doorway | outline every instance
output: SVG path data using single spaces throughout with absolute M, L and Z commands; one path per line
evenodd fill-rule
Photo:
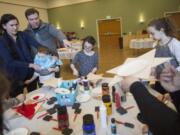
M 122 31 L 121 24 L 122 26 L 121 19 L 119 18 L 115 18 L 113 19 L 109 19 L 97 20 L 98 36 L 99 45 L 100 49 L 102 48 L 106 49 L 105 48 L 109 49 L 107 48 L 114 48 L 119 49 L 119 38 L 121 37 Z
M 119 58 L 123 56 L 120 56 L 123 54 L 123 50 L 119 48 L 119 39 L 122 35 L 122 30 L 121 25 L 122 27 L 121 19 L 119 18 L 114 18 L 116 19 L 111 19 L 97 20 L 97 33 L 99 49 L 98 48 L 99 54 L 99 65 L 103 65 L 103 67 L 100 67 L 104 69 L 104 72 L 120 64 Z

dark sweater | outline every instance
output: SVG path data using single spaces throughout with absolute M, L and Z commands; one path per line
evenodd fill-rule
M 0 59 L 1 57 L 4 63 L 4 69 L 9 79 L 17 80 L 21 80 L 23 81 L 27 76 L 30 69 L 29 66 L 28 68 L 29 63 L 33 63 L 33 58 L 29 49 L 30 49 L 30 46 L 35 46 L 36 48 L 40 46 L 39 43 L 37 43 L 35 39 L 28 35 L 27 33 L 23 32 L 18 32 L 17 37 L 17 39 L 16 44 L 9 35 L 5 32 L 1 38 L 0 39 Z
M 176 112 L 168 107 L 163 103 L 159 101 L 159 100 L 149 93 L 147 89 L 143 84 L 139 82 L 136 82 L 132 84 L 130 88 L 130 91 L 133 95 L 142 114 L 143 118 L 149 127 L 150 129 L 150 131 L 152 131 L 154 135 L 180 135 L 180 118 L 179 113 Z

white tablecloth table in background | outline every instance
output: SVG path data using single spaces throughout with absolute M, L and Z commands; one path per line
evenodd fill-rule
M 154 46 L 153 42 L 154 44 L 154 40 L 149 38 L 145 38 L 143 39 L 132 39 L 130 42 L 130 48 L 132 49 L 136 49 L 149 48 L 153 48 Z
M 79 52 L 82 48 L 82 41 L 80 40 L 74 40 L 70 42 L 72 43 L 71 44 L 72 46 L 70 48 L 58 49 L 58 54 L 60 59 L 73 59 L 77 52 Z
M 75 55 L 80 51 L 75 49 L 69 48 L 65 50 L 58 51 L 59 58 L 62 60 L 63 59 L 70 59 L 70 60 L 74 58 L 75 56 Z

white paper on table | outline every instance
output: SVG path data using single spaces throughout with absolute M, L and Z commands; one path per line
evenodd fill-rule
M 134 58 L 130 58 L 126 59 L 126 61 L 121 65 L 112 69 L 107 71 L 109 73 L 116 74 L 120 76 L 134 76 L 138 78 L 143 79 L 149 80 L 150 78 L 151 68 L 163 63 L 171 59 L 172 58 L 155 58 L 155 49 L 152 50 L 138 57 Z
M 63 79 L 61 78 L 51 78 L 45 81 L 44 82 L 43 86 L 47 86 L 56 87 L 58 86 L 58 81 Z
M 134 74 L 130 74 L 133 76 L 141 79 L 149 80 L 153 80 L 151 79 L 150 78 L 151 69 L 152 67 L 156 67 L 156 66 L 170 60 L 172 58 L 154 58 L 154 60 L 150 61 L 149 62 L 148 66 L 147 66 L 143 69 L 138 71 Z M 125 64 L 129 62 L 133 61 L 137 58 L 129 58 L 125 61 L 124 65 Z
M 121 65 L 112 69 L 107 71 L 108 73 L 117 74 L 120 69 L 122 65 L 125 65 L 126 67 L 126 64 L 129 64 L 133 66 L 134 64 L 141 63 L 141 61 L 146 61 L 150 63 L 152 63 L 152 62 L 154 58 L 155 53 L 155 49 L 152 50 L 136 58 L 127 58 L 124 63 L 124 64 Z M 142 67 L 140 66 L 138 66 L 138 68 L 131 67 L 127 67 L 130 68 L 131 71 L 129 72 L 135 73 L 141 71 Z M 139 60 L 140 58 L 140 61 L 132 62 L 137 59 Z M 134 62 L 131 64 L 129 63 Z M 144 65 L 148 66 L 145 64 L 144 64 Z
M 142 71 L 148 66 L 149 66 L 149 61 L 141 59 L 134 59 L 133 61 L 126 63 L 120 66 L 120 67 L 117 72 L 118 75 L 121 76 L 129 76 L 133 74 L 135 74 Z
M 150 64 L 148 61 L 144 60 L 138 60 L 135 58 L 130 58 L 126 59 L 125 63 L 119 66 L 107 71 L 109 73 L 116 74 L 123 77 L 128 76 L 135 74 L 137 74 L 141 72 L 146 69 L 147 69 L 147 68 Z

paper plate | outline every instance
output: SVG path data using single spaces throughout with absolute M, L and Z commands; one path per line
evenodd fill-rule
M 136 59 L 138 60 L 135 60 L 126 64 L 123 64 L 123 65 L 119 67 L 117 74 L 120 76 L 129 76 L 141 71 L 142 70 L 146 67 L 147 67 L 149 63 L 148 62 L 148 61 L 140 59 Z
M 33 94 L 30 98 L 30 99 L 35 101 L 43 99 L 45 96 L 45 94 L 41 93 L 35 93 L 37 94 Z
M 10 135 L 28 135 L 28 129 L 26 128 L 19 128 L 15 129 L 11 131 L 9 131 L 11 132 L 7 134 Z
M 97 87 L 93 89 L 92 90 L 92 94 L 93 96 L 97 96 L 102 95 L 102 91 L 101 87 Z
M 82 103 L 82 102 L 86 102 L 92 97 L 88 94 L 81 94 L 76 97 L 77 102 Z
M 63 88 L 56 88 L 55 91 L 57 93 L 64 94 L 62 95 L 68 94 L 71 92 L 67 89 Z

